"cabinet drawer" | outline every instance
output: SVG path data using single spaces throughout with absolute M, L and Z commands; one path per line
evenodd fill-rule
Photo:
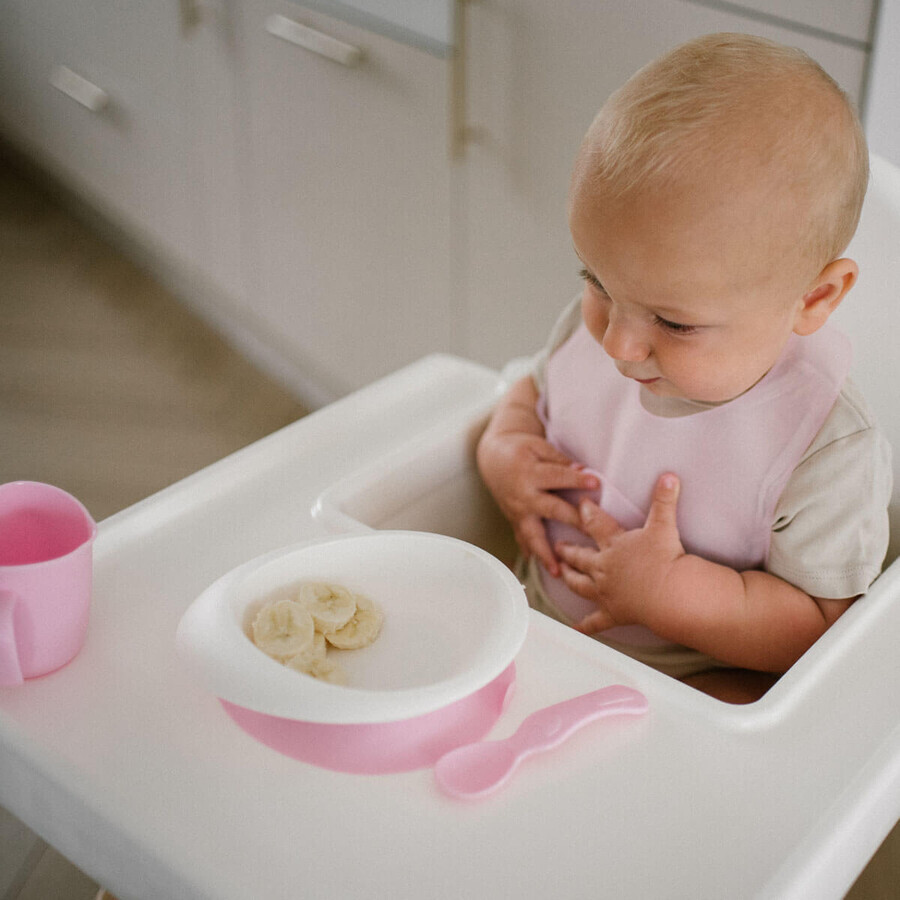
M 176 101 L 178 94 L 178 57 L 180 40 L 181 15 L 178 3 L 173 0 L 60 0 L 11 0 L 22 5 L 24 15 L 31 29 L 55 42 L 75 58 L 86 60 L 103 71 L 139 85 L 144 95 Z
M 103 209 L 135 226 L 169 247 L 178 247 L 185 236 L 185 191 L 183 168 L 180 164 L 183 131 L 178 110 L 168 107 L 164 98 L 142 84 L 89 57 L 76 41 L 62 41 L 39 23 L 32 18 L 24 23 L 23 39 L 27 50 L 20 59 L 21 70 L 17 82 L 22 104 L 29 111 L 20 135 L 65 179 Z M 89 109 L 92 87 L 106 95 L 106 102 Z
M 454 42 L 453 25 L 455 0 L 416 0 L 412 3 L 394 0 L 294 0 L 307 8 L 319 11 L 421 49 L 442 57 L 448 56 L 452 51 Z
M 447 146 L 447 63 L 432 55 L 290 3 L 242 3 L 247 69 L 247 131 L 250 141 L 249 234 L 254 237 L 259 288 L 251 312 L 305 365 L 338 394 L 357 387 L 428 352 L 450 349 L 454 336 L 450 291 L 450 169 Z M 273 15 L 281 17 L 352 50 L 352 67 L 269 32 Z
M 0 4 L 0 101 L 0 122 L 3 126 L 3 131 L 13 136 L 24 137 L 28 140 L 35 132 L 35 113 L 30 100 L 34 82 L 27 74 L 30 51 L 26 44 L 26 32 L 23 0 L 6 0 Z
M 874 9 L 874 0 L 835 0 L 835 2 L 822 2 L 822 0 L 738 0 L 735 6 L 801 24 L 817 31 L 822 31 L 862 43 L 867 43 L 870 38 L 870 31 Z

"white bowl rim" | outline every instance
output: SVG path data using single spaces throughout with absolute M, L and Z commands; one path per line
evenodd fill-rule
M 183 615 L 176 633 L 176 646 L 181 659 L 213 694 L 234 704 L 274 716 L 303 721 L 337 724 L 362 724 L 405 720 L 432 712 L 476 692 L 499 675 L 514 660 L 526 637 L 529 615 L 523 586 L 503 563 L 483 549 L 456 538 L 428 532 L 384 530 L 307 540 L 265 553 L 227 572 L 199 595 Z M 374 690 L 352 687 L 341 687 L 311 678 L 298 678 L 296 673 L 262 655 L 238 626 L 229 600 L 244 581 L 261 568 L 290 555 L 336 543 L 394 541 L 443 543 L 475 557 L 490 569 L 499 583 L 500 625 L 485 637 L 485 648 L 477 662 L 433 683 L 396 690 Z

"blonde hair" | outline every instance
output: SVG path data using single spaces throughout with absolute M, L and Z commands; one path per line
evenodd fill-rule
M 573 190 L 585 184 L 600 191 L 604 198 L 621 199 L 635 192 L 711 177 L 710 172 L 732 171 L 768 188 L 774 198 L 787 196 L 803 205 L 805 232 L 797 235 L 798 245 L 820 268 L 843 252 L 855 232 L 868 181 L 868 149 L 853 104 L 833 79 L 804 52 L 755 36 L 725 33 L 709 35 L 687 42 L 638 71 L 603 106 L 586 135 L 574 169 Z

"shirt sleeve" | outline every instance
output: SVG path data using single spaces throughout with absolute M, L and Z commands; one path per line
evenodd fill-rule
M 854 597 L 864 592 L 881 571 L 889 541 L 888 508 L 892 491 L 891 449 L 884 435 L 878 430 L 855 387 L 851 383 L 843 391 L 824 426 L 789 479 L 777 505 L 766 570 L 814 596 L 833 599 Z

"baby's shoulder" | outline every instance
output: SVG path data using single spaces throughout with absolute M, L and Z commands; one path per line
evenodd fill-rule
M 870 443 L 874 446 L 886 443 L 886 439 L 878 427 L 876 420 L 859 387 L 851 378 L 846 378 L 832 408 L 822 426 L 801 459 L 801 463 L 820 452 L 829 448 L 835 448 L 843 443 L 852 443 L 858 450 L 860 443 Z

